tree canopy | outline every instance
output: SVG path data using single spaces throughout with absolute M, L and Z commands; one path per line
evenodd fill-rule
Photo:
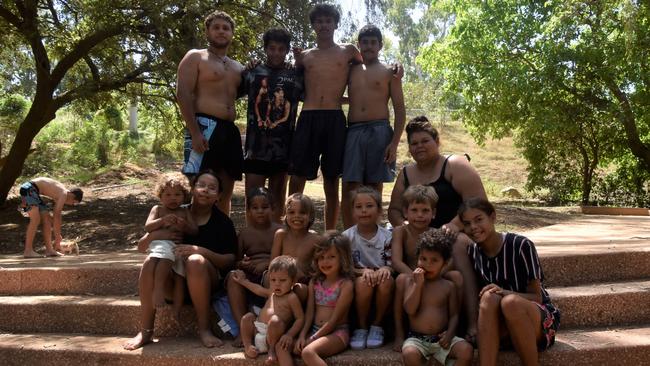
M 570 198 L 578 192 L 582 203 L 588 203 L 593 182 L 611 162 L 620 162 L 619 166 L 634 166 L 639 170 L 650 172 L 650 32 L 650 7 L 647 2 L 628 0 L 552 0 L 535 2 L 516 0 L 474 2 L 466 0 L 434 1 L 436 7 L 455 19 L 447 37 L 426 47 L 418 59 L 424 68 L 445 80 L 445 87 L 451 97 L 459 91 L 463 94 L 463 118 L 477 138 L 500 137 L 513 132 L 530 165 L 529 184 L 531 188 L 549 187 L 557 189 L 558 198 Z
M 32 103 L 15 131 L 8 155 L 0 151 L 6 163 L 0 169 L 0 202 L 4 202 L 10 189 L 19 175 L 34 138 L 42 128 L 54 119 L 58 110 L 72 103 L 106 97 L 113 91 L 127 92 L 127 86 L 137 84 L 167 91 L 157 96 L 171 98 L 177 63 L 188 49 L 205 47 L 202 21 L 207 14 L 216 9 L 227 11 L 237 22 L 234 43 L 229 54 L 234 58 L 244 61 L 260 47 L 261 33 L 271 25 L 285 26 L 298 42 L 304 43 L 310 34 L 307 14 L 312 2 L 293 0 L 183 1 L 175 2 L 156 0 L 129 1 L 73 0 L 17 0 L 12 2 L 4 1 L 0 4 L 0 25 L 5 33 L 0 40 L 0 68 L 3 80 L 2 94 L 18 93 L 28 98 Z

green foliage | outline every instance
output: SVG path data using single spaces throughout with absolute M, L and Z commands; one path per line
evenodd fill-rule
M 529 164 L 529 189 L 550 189 L 550 199 L 560 202 L 578 200 L 588 203 L 595 179 L 623 156 L 632 152 L 640 163 L 650 161 L 648 113 L 650 109 L 649 87 L 650 70 L 647 66 L 650 39 L 648 3 L 614 0 L 593 2 L 580 0 L 535 2 L 516 0 L 493 2 L 458 1 L 434 1 L 439 11 L 445 11 L 455 19 L 447 37 L 424 49 L 418 59 L 421 65 L 436 77 L 445 80 L 446 96 L 455 96 L 460 90 L 463 98 L 462 117 L 474 136 L 481 142 L 488 136 L 499 138 L 515 132 L 517 146 L 521 148 Z M 635 164 L 636 170 L 645 165 Z

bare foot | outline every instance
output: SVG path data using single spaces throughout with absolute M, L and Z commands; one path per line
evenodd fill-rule
M 258 352 L 255 346 L 251 344 L 250 346 L 245 347 L 244 352 L 246 356 L 247 357 L 253 359 L 257 357 L 258 356 Z
M 401 337 L 395 336 L 395 338 L 392 350 L 396 352 L 400 352 L 401 353 L 404 341 L 403 337 Z
M 57 251 L 52 250 L 54 251 L 46 251 L 45 254 L 46 257 L 60 257 L 65 255 Z
M 127 350 L 134 350 L 139 348 L 151 342 L 153 338 L 153 330 L 143 330 L 134 337 L 128 341 L 122 347 Z
M 270 347 L 269 349 L 268 356 L 264 363 L 265 365 L 266 366 L 276 365 L 277 363 L 277 357 L 274 350 Z
M 243 346 L 242 340 L 241 338 L 241 334 L 240 334 L 235 337 L 235 338 L 232 342 L 232 346 L 238 348 L 244 347 Z
M 24 258 L 43 258 L 44 256 L 32 250 L 33 251 L 25 251 L 24 254 Z
M 204 346 L 208 348 L 217 347 L 219 347 L 223 345 L 223 341 L 222 341 L 218 338 L 214 336 L 210 330 L 206 330 L 204 331 L 199 331 L 199 336 Z

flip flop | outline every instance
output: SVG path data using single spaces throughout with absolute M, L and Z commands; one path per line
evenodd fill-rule
M 56 253 L 58 254 L 46 254 L 46 257 L 63 257 L 64 255 L 64 254 L 57 252 Z

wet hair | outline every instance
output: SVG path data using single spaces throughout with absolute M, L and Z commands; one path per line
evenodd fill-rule
M 434 140 L 438 141 L 439 137 L 439 133 L 436 128 L 434 128 L 430 121 L 424 116 L 419 116 L 414 118 L 408 122 L 405 129 L 407 134 L 407 141 L 410 143 L 411 136 L 415 133 L 420 132 L 425 132 L 429 134 Z
M 285 212 L 291 202 L 296 201 L 300 202 L 301 212 L 304 212 L 308 214 L 309 218 L 307 229 L 309 229 L 313 224 L 315 220 L 315 209 L 314 204 L 311 198 L 301 193 L 294 193 L 287 198 L 285 202 Z M 286 220 L 286 213 L 285 215 L 284 222 L 287 227 L 289 226 Z
M 235 23 L 233 19 L 230 15 L 223 11 L 217 10 L 215 10 L 215 11 L 211 13 L 205 18 L 204 23 L 206 30 L 209 29 L 210 26 L 213 21 L 217 19 L 221 19 L 224 20 L 230 24 L 231 28 L 231 29 L 234 33 L 235 27 Z
M 191 188 L 194 188 L 199 178 L 203 175 L 210 175 L 214 177 L 218 182 L 218 192 L 220 195 L 223 191 L 223 187 L 221 179 L 219 178 L 213 170 L 209 169 L 201 170 L 198 174 L 191 178 L 191 183 L 190 181 Z
M 269 273 L 280 271 L 286 271 L 291 279 L 295 279 L 298 273 L 298 269 L 296 259 L 290 256 L 286 255 L 282 255 L 275 258 L 271 261 L 268 269 Z
M 74 187 L 67 192 L 71 193 L 74 197 L 74 200 L 78 202 L 81 202 L 83 198 L 83 191 L 78 187 Z
M 291 48 L 290 44 L 292 39 L 291 35 L 286 29 L 280 28 L 272 28 L 268 30 L 263 34 L 263 47 L 266 48 L 271 41 L 283 44 L 287 47 L 288 52 Z
M 167 189 L 178 189 L 182 192 L 184 201 L 186 201 L 189 197 L 189 188 L 186 179 L 185 179 L 177 174 L 167 174 L 159 181 L 155 188 L 155 193 L 158 198 L 161 198 L 163 193 Z
M 445 261 L 449 260 L 451 256 L 452 247 L 454 240 L 454 236 L 451 234 L 447 234 L 443 229 L 429 229 L 420 235 L 416 247 L 416 255 L 419 256 L 422 251 L 431 251 L 439 253 Z
M 338 25 L 340 20 L 340 13 L 334 5 L 325 3 L 323 4 L 317 4 L 310 10 L 309 15 L 310 24 L 314 24 L 318 17 L 329 17 L 333 18 L 336 24 Z
M 367 24 L 359 31 L 358 38 L 357 37 L 358 42 L 361 42 L 362 38 L 367 37 L 375 37 L 378 39 L 379 43 L 383 43 L 383 39 L 382 34 L 379 28 L 373 24 Z
M 246 198 L 246 210 L 250 209 L 252 202 L 252 200 L 256 197 L 264 197 L 272 208 L 274 207 L 274 203 L 270 192 L 267 188 L 263 187 L 259 187 L 255 188 L 250 192 Z
M 488 216 L 490 216 L 495 213 L 495 208 L 487 199 L 479 197 L 473 197 L 464 201 L 460 206 L 458 211 L 458 215 L 462 218 L 462 215 L 470 209 L 477 209 L 483 212 Z
M 411 185 L 406 189 L 402 195 L 402 207 L 405 211 L 413 203 L 420 203 L 429 204 L 433 210 L 435 210 L 438 202 L 439 198 L 434 188 L 430 186 L 420 185 Z
M 375 202 L 380 212 L 382 211 L 382 198 L 378 191 L 368 186 L 362 186 L 352 191 L 351 197 L 351 201 L 353 206 L 356 199 L 359 194 L 366 194 L 370 196 Z
M 318 259 L 333 246 L 336 250 L 340 259 L 340 276 L 350 279 L 354 279 L 355 277 L 353 261 L 351 254 L 351 244 L 349 238 L 335 230 L 331 230 L 325 232 L 322 238 L 315 244 L 312 262 L 312 270 L 318 280 L 322 280 L 326 277 L 321 273 L 318 264 Z

